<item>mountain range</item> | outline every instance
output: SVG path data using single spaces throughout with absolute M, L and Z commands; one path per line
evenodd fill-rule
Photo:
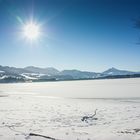
M 111 68 L 105 71 L 100 73 L 94 72 L 82 71 L 74 69 L 75 70 L 66 70 L 60 71 L 52 67 L 42 68 L 31 66 L 26 67 L 24 68 L 20 68 L 5 66 L 0 66 L 0 83 L 15 82 L 30 82 L 47 81 L 51 81 L 70 80 L 75 80 L 94 79 L 99 79 L 118 78 L 127 78 L 136 77 L 140 77 L 140 72 L 135 72 L 123 70 L 120 70 L 115 68 Z

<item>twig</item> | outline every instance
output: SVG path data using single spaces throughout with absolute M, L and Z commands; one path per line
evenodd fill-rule
M 14 125 L 9 126 L 11 125 L 4 125 L 7 127 L 11 130 L 15 132 L 21 133 L 20 134 L 28 137 L 31 136 L 37 136 L 45 138 L 52 140 L 58 140 L 58 139 L 51 137 L 38 134 L 32 133 L 26 134 L 20 131 L 14 129 Z
M 49 139 L 54 140 L 59 140 L 52 137 L 42 135 L 33 133 L 29 133 L 29 136 L 37 136 Z
M 87 121 L 87 120 L 92 119 L 96 120 L 98 119 L 93 117 L 97 114 L 96 113 L 97 109 L 96 109 L 93 115 L 89 116 L 85 116 L 81 118 L 83 119 L 80 120 L 88 122 Z

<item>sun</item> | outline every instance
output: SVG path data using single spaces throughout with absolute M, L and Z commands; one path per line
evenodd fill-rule
M 32 40 L 36 40 L 40 35 L 40 30 L 39 25 L 36 24 L 31 22 L 32 23 L 29 23 L 25 25 L 24 24 L 23 30 L 24 36 L 28 39 L 32 41 Z

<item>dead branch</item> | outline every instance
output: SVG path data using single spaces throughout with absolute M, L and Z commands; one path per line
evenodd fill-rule
M 33 133 L 29 133 L 29 136 L 37 136 L 49 139 L 54 140 L 59 140 L 52 137 L 42 135 Z
M 51 137 L 38 134 L 34 133 L 32 133 L 26 134 L 20 131 L 14 129 L 14 125 L 5 125 L 5 127 L 7 127 L 11 130 L 15 132 L 17 132 L 21 134 L 22 135 L 24 135 L 28 137 L 31 136 L 37 136 L 45 138 L 52 140 L 58 140 L 58 139 Z
M 92 119 L 96 120 L 98 119 L 93 117 L 97 114 L 96 113 L 97 109 L 96 109 L 93 115 L 89 116 L 85 116 L 81 118 L 83 119 L 80 120 L 88 122 L 87 121 L 87 120 Z

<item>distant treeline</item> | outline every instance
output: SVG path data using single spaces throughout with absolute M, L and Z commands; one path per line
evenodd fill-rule
M 29 80 L 28 78 L 28 80 L 24 78 L 18 77 L 19 78 L 15 77 L 6 77 L 2 79 L 0 79 L 0 83 L 15 83 L 30 82 L 40 82 L 55 81 L 65 81 L 80 80 L 88 80 L 103 79 L 113 79 L 128 78 L 136 78 L 140 77 L 140 74 L 135 74 L 131 75 L 113 75 L 95 78 L 81 78 L 75 79 L 71 78 L 65 79 L 52 78 L 48 79 L 50 78 L 44 79 L 37 79 Z

